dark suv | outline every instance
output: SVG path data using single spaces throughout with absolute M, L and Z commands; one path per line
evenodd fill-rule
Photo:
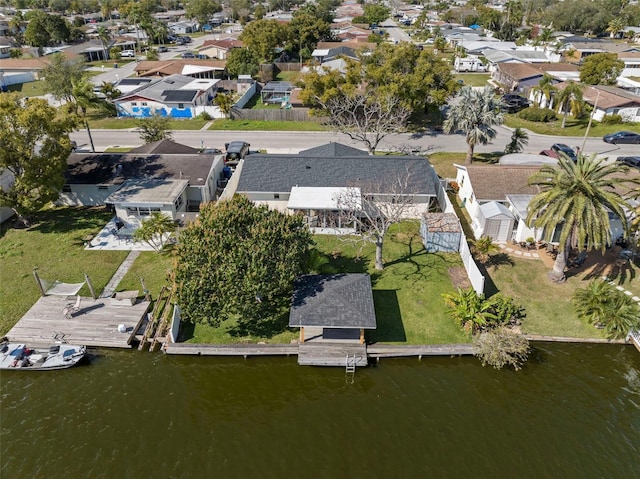
M 517 94 L 504 94 L 501 99 L 503 104 L 503 110 L 509 113 L 514 113 L 519 111 L 525 108 L 529 107 L 530 103 L 526 98 L 521 96 Z
M 577 156 L 575 150 L 567 145 L 562 143 L 556 143 L 551 146 L 552 150 L 558 153 L 562 153 L 575 163 L 577 160 Z
M 226 152 L 225 157 L 225 164 L 232 166 L 234 166 L 238 164 L 240 160 L 244 158 L 249 152 L 250 144 L 246 142 L 242 141 L 233 141 L 225 144 L 225 148 Z

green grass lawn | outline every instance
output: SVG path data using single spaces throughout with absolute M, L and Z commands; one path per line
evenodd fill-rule
M 49 92 L 45 89 L 46 83 L 43 81 L 35 81 L 19 84 L 9 85 L 7 88 L 8 92 L 17 92 L 20 97 L 31 97 L 42 96 Z
M 88 111 L 87 116 L 90 127 L 94 129 L 128 129 L 137 128 L 142 120 L 134 118 L 124 117 L 108 117 L 104 111 L 92 109 Z M 169 121 L 169 130 L 200 130 L 207 122 L 206 120 L 196 119 L 177 119 Z
M 555 136 L 584 136 L 588 125 L 588 118 L 578 120 L 568 117 L 566 122 L 565 129 L 561 128 L 562 122 L 561 114 L 556 121 L 545 123 L 537 122 L 533 122 L 521 119 L 515 114 L 505 114 L 505 125 L 511 128 L 521 127 L 537 134 Z M 597 122 L 593 122 L 589 131 L 589 137 L 601 137 L 607 134 L 622 130 L 634 131 L 640 133 L 640 123 L 608 124 L 602 124 Z
M 174 257 L 171 249 L 164 248 L 166 250 L 159 254 L 155 252 L 147 251 L 142 252 L 117 287 L 115 291 L 138 290 L 142 293 L 143 289 L 141 279 L 143 280 L 146 287 L 151 294 L 152 298 L 156 299 L 159 295 L 161 289 L 164 285 L 169 286 L 167 279 L 168 274 L 173 268 Z
M 457 171 L 454 164 L 465 164 L 466 153 L 460 153 L 436 152 L 428 155 L 430 163 L 432 164 L 438 175 L 442 178 L 456 178 Z M 495 163 L 499 160 L 499 155 L 488 153 L 476 153 L 473 157 L 474 164 L 490 164 Z
M 212 130 L 227 130 L 250 131 L 329 131 L 327 127 L 319 123 L 311 121 L 299 122 L 275 121 L 231 120 L 227 119 L 215 119 L 209 129 Z
M 127 254 L 126 252 L 85 250 L 82 238 L 89 234 L 96 234 L 113 215 L 102 208 L 57 208 L 40 212 L 32 217 L 32 226 L 28 229 L 13 229 L 5 222 L 0 240 L 0 335 L 6 333 L 27 311 L 38 299 L 40 292 L 32 274 L 33 268 L 37 268 L 41 278 L 51 282 L 55 280 L 70 283 L 78 283 L 84 281 L 84 273 L 88 273 L 97 295 L 101 292 Z M 85 284 L 80 294 L 84 296 L 90 296 L 89 290 Z
M 489 86 L 488 81 L 492 76 L 488 73 L 458 73 L 453 77 L 457 80 L 462 80 L 466 86 L 478 87 Z
M 508 296 L 512 296 L 526 308 L 527 316 L 522 325 L 523 333 L 568 337 L 587 338 L 605 338 L 601 331 L 579 319 L 573 310 L 572 297 L 576 289 L 585 287 L 587 283 L 581 276 L 570 277 L 565 283 L 555 284 L 548 280 L 546 276 L 550 268 L 541 261 L 512 258 L 513 266 L 505 265 L 488 271 L 491 279 L 499 291 Z

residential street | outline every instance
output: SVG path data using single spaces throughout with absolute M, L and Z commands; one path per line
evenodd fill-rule
M 223 149 L 226 142 L 243 139 L 251 144 L 251 150 L 265 150 L 270 153 L 296 153 L 301 150 L 314 147 L 332 141 L 339 142 L 359 148 L 364 148 L 363 144 L 351 140 L 347 137 L 333 132 L 225 131 L 207 131 L 179 130 L 173 132 L 173 137 L 176 142 L 195 147 L 215 147 Z M 379 151 L 392 150 L 398 151 L 405 145 L 420 153 L 447 152 L 466 152 L 465 136 L 439 134 L 427 134 L 417 137 L 406 134 L 389 135 L 379 146 Z M 137 131 L 132 130 L 91 130 L 96 151 L 103 151 L 109 147 L 134 147 L 142 144 Z M 610 145 L 603 142 L 601 138 L 588 138 L 584 151 L 588 154 L 596 153 L 601 156 L 607 156 L 614 159 L 618 156 L 638 154 L 639 147 L 635 145 Z M 582 146 L 583 137 L 561 137 L 529 134 L 529 142 L 523 153 L 537 153 L 544 149 L 548 149 L 554 142 L 565 143 L 571 147 Z M 511 131 L 504 127 L 499 127 L 497 137 L 492 144 L 476 147 L 476 152 L 503 151 L 510 138 Z M 86 129 L 71 134 L 71 138 L 77 142 L 79 150 L 90 151 L 90 145 Z

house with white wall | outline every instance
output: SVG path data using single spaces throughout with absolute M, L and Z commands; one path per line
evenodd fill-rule
M 337 143 L 331 143 L 294 154 L 253 154 L 246 156 L 234 175 L 240 175 L 233 192 L 225 192 L 225 196 L 234 193 L 243 194 L 252 201 L 289 214 L 301 214 L 309 226 L 316 231 L 339 233 L 352 233 L 348 226 L 340 224 L 341 210 L 357 203 L 354 199 L 375 192 L 372 196 L 379 196 L 381 201 L 393 202 L 398 193 L 391 185 L 399 180 L 407 183 L 401 196 L 411 196 L 411 206 L 406 212 L 407 217 L 420 218 L 422 214 L 437 205 L 437 186 L 438 178 L 427 158 L 407 156 L 370 156 L 367 152 Z M 346 194 L 349 201 L 343 201 Z
M 103 153 L 72 153 L 67 162 L 68 166 L 65 176 L 66 181 L 58 202 L 63 205 L 84 206 L 110 205 L 126 216 L 121 219 L 140 219 L 156 211 L 162 211 L 174 215 L 180 212 L 197 211 L 201 204 L 217 199 L 219 182 L 224 176 L 224 166 L 223 155 L 195 154 L 121 153 L 117 154 Z
M 220 80 L 194 78 L 182 75 L 171 75 L 171 76 L 159 79 L 114 100 L 119 117 L 127 117 L 146 118 L 157 115 L 175 118 L 193 118 L 197 116 L 197 107 L 212 105 L 212 101 L 216 93 L 216 85 Z

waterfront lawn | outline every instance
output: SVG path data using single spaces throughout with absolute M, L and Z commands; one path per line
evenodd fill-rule
M 496 288 L 505 295 L 514 297 L 518 303 L 522 304 L 526 310 L 527 315 L 522 324 L 523 333 L 553 336 L 584 338 L 604 338 L 602 332 L 578 318 L 574 311 L 572 300 L 575 289 L 587 287 L 588 281 L 583 275 L 570 276 L 565 283 L 557 284 L 550 282 L 547 277 L 550 267 L 539 260 L 512 258 L 513 266 L 505 265 L 489 269 L 489 277 L 496 287 L 491 291 L 493 285 L 487 284 L 487 295 L 494 293 Z
M 158 253 L 150 251 L 142 251 L 129 270 L 118 285 L 115 291 L 139 290 L 142 295 L 143 289 L 141 279 L 143 280 L 153 299 L 157 299 L 161 290 L 162 286 L 168 286 L 171 284 L 167 281 L 168 275 L 172 270 L 174 261 L 173 249 L 169 246 L 164 248 L 163 253 Z
M 407 222 L 392 228 L 385 241 L 383 250 L 385 266 L 383 272 L 374 269 L 375 247 L 370 244 L 363 248 L 336 236 L 316 236 L 315 240 L 319 250 L 330 256 L 332 265 L 339 272 L 365 272 L 371 275 L 378 327 L 375 331 L 367 331 L 366 340 L 393 343 L 420 344 L 436 344 L 469 342 L 469 337 L 458 328 L 449 316 L 441 294 L 456 291 L 449 277 L 449 268 L 461 268 L 462 264 L 458 254 L 427 253 L 422 244 L 417 223 Z
M 8 222 L 3 223 L 0 242 L 0 334 L 5 334 L 36 302 L 40 293 L 31 271 L 36 267 L 41 278 L 51 282 L 55 280 L 71 283 L 83 282 L 85 272 L 89 275 L 96 293 L 100 293 L 128 253 L 119 251 L 107 251 L 85 250 L 83 238 L 89 234 L 96 234 L 113 217 L 111 213 L 101 208 L 54 208 L 41 211 L 32 217 L 32 226 L 27 229 L 13 229 Z M 84 296 L 90 296 L 86 284 L 79 293 Z

